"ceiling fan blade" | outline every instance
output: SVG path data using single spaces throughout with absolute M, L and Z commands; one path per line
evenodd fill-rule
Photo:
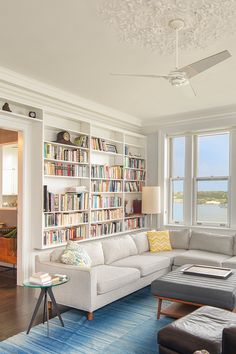
M 224 51 L 218 53 L 198 61 L 182 68 L 178 69 L 178 71 L 184 72 L 187 74 L 188 78 L 191 78 L 200 73 L 223 61 L 231 57 L 231 55 L 228 50 L 224 50 Z
M 140 74 L 124 74 L 114 73 L 110 73 L 110 75 L 115 76 L 121 76 L 136 77 L 151 78 L 160 78 L 169 79 L 169 76 L 167 75 L 155 75 L 149 74 L 151 75 L 142 74 L 144 75 Z

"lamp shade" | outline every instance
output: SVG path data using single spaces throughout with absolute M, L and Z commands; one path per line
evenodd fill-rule
M 160 196 L 160 187 L 158 186 L 144 186 L 142 190 L 142 213 L 145 214 L 157 214 L 161 213 Z

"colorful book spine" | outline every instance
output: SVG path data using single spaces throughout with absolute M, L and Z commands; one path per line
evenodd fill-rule
M 54 162 L 45 162 L 44 167 L 44 174 L 47 175 L 59 176 L 76 177 L 88 177 L 88 174 L 89 170 L 87 166 L 83 166 L 71 164 L 66 164 L 58 162 L 52 163 Z
M 131 182 L 125 182 L 125 192 L 141 192 L 142 190 L 142 186 L 143 188 L 144 183 L 135 181 L 135 182 L 133 181 Z
M 122 192 L 122 182 L 120 181 L 91 181 L 91 188 L 92 192 Z
M 87 192 L 81 193 L 69 193 L 59 194 L 53 193 L 48 191 L 48 188 L 46 184 L 44 187 L 44 212 L 58 212 L 63 211 L 84 210 L 88 209 L 89 205 L 89 195 Z
M 72 148 L 64 147 L 59 145 L 55 145 L 52 143 L 44 143 L 44 158 L 46 159 L 50 159 L 61 160 L 70 162 L 87 163 L 88 161 L 88 151 L 82 150 L 79 148 Z
M 145 226 L 145 218 L 144 216 L 140 216 L 142 217 L 133 218 L 125 220 L 125 231 L 130 230 L 138 229 L 146 227 Z
M 100 224 L 92 225 L 91 226 L 90 232 L 92 237 L 96 237 L 99 236 L 112 234 L 120 232 L 122 232 L 122 222 L 120 221 L 115 221 L 111 222 L 105 223 Z
M 121 207 L 122 207 L 122 198 L 117 196 L 105 197 L 106 196 L 94 195 L 92 197 L 91 205 L 92 209 L 106 208 Z
M 121 209 L 106 209 L 104 210 L 96 211 L 92 211 L 91 214 L 91 222 L 105 221 L 108 220 L 122 219 L 123 217 L 123 210 Z
M 128 180 L 133 180 L 144 181 L 145 179 L 146 174 L 145 171 L 139 170 L 134 170 L 126 169 L 125 172 L 125 179 Z
M 123 177 L 123 167 L 119 165 L 110 166 L 106 165 L 92 165 L 91 168 L 91 177 L 94 178 L 120 179 L 124 178 Z
M 131 157 L 126 156 L 125 159 L 125 167 L 129 168 L 144 169 L 145 169 L 145 160 L 143 158 L 139 158 Z
M 60 243 L 64 243 L 71 239 L 74 239 L 79 237 L 86 238 L 86 225 L 82 225 L 80 226 L 74 227 L 56 230 L 52 230 L 46 231 L 44 233 L 44 245 L 47 246 Z
M 88 213 L 67 213 L 69 214 L 62 213 L 64 214 L 58 213 L 49 214 L 51 213 L 47 214 L 44 214 L 44 225 L 45 227 L 64 226 L 73 225 L 83 223 L 87 223 L 88 221 Z

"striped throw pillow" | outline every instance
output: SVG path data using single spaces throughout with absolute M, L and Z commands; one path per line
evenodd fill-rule
M 150 248 L 150 252 L 156 252 L 171 251 L 172 249 L 170 241 L 169 231 L 167 230 L 163 230 L 165 231 L 148 231 L 147 234 L 148 239 Z

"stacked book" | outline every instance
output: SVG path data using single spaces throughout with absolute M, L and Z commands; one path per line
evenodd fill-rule
M 29 279 L 29 282 L 36 285 L 44 286 L 56 284 L 60 281 L 63 281 L 67 279 L 67 276 L 63 274 L 59 274 L 51 275 L 49 273 L 41 272 L 36 272 L 38 273 L 34 273 Z
M 47 185 L 44 185 L 44 212 L 67 211 L 80 210 L 84 210 L 88 209 L 89 201 L 89 194 L 83 192 L 79 193 L 69 192 L 63 194 L 53 193 L 48 191 L 48 189 Z
M 92 181 L 91 184 L 91 188 L 92 192 L 122 192 L 122 182 L 120 181 Z
M 123 167 L 119 165 L 110 166 L 106 165 L 92 165 L 91 168 L 91 177 L 94 178 L 120 179 L 124 178 L 123 177 Z
M 61 176 L 76 177 L 88 177 L 88 168 L 87 166 L 83 166 L 71 164 L 67 164 L 59 162 L 45 162 L 44 167 L 44 174 L 47 175 Z
M 121 207 L 122 205 L 122 198 L 117 196 L 105 197 L 106 196 L 97 195 L 93 195 L 92 198 L 92 206 L 91 206 L 93 209 L 106 208 Z

